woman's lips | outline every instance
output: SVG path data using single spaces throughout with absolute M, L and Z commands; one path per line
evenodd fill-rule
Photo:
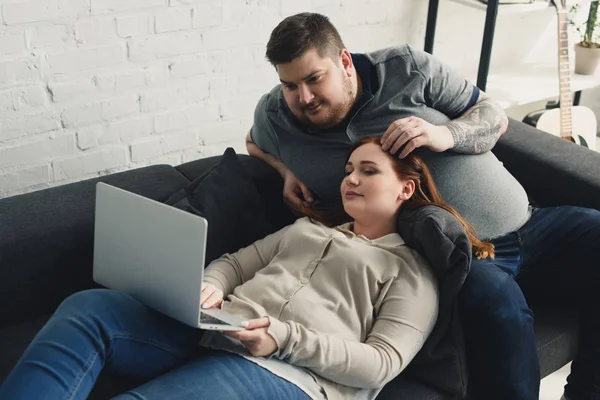
M 353 199 L 358 197 L 362 197 L 363 196 L 359 194 L 354 192 L 346 192 L 345 197 L 347 199 Z

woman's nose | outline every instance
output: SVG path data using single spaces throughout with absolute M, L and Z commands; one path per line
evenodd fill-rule
M 353 186 L 356 186 L 358 183 L 358 179 L 355 173 L 353 172 L 346 176 L 347 183 Z

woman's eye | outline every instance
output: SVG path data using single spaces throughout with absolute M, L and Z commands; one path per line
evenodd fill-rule
M 368 175 L 372 175 L 376 174 L 376 171 L 370 170 L 366 170 L 365 169 L 364 174 Z
M 345 177 L 346 176 L 350 175 L 352 172 L 353 171 L 345 171 L 344 175 L 345 173 Z

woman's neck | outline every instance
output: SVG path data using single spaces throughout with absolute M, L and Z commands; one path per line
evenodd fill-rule
M 362 235 L 371 240 L 375 240 L 391 233 L 396 233 L 396 219 L 394 218 L 384 222 L 379 222 L 363 223 L 357 220 L 354 221 L 353 232 L 357 235 Z

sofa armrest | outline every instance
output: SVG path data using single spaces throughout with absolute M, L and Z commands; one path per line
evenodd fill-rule
M 493 150 L 494 153 L 515 178 L 522 184 L 530 197 L 541 206 L 572 205 L 593 208 L 600 210 L 600 154 L 591 150 L 544 132 L 518 121 L 511 119 L 507 131 L 500 139 Z
M 190 182 L 171 166 L 160 165 L 124 172 L 0 200 L 0 329 L 53 311 L 60 302 L 71 293 L 93 287 L 92 272 L 95 196 L 95 184 L 100 181 L 161 201 Z

